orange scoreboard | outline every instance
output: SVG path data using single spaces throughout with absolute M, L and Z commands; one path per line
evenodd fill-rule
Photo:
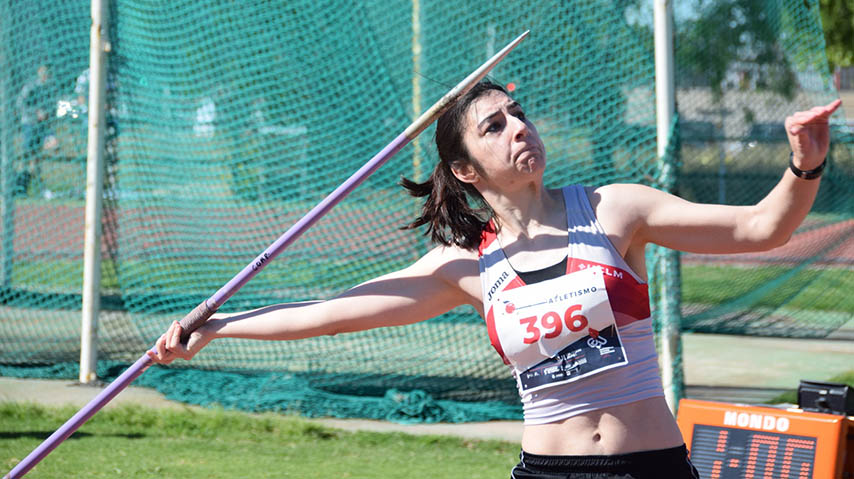
M 703 479 L 750 479 L 755 478 L 788 479 L 831 479 L 854 478 L 854 416 L 806 412 L 799 409 L 787 409 L 684 399 L 679 404 L 677 421 L 690 453 L 691 459 Z

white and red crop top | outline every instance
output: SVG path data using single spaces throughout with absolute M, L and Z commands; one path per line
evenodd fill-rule
M 553 278 L 528 285 L 511 266 L 491 227 L 484 231 L 479 251 L 479 263 L 486 323 L 491 343 L 503 360 L 513 369 L 523 406 L 525 424 L 543 424 L 558 421 L 587 412 L 663 395 L 650 314 L 647 284 L 631 270 L 598 223 L 583 186 L 573 185 L 562 189 L 567 214 L 568 247 L 565 273 Z

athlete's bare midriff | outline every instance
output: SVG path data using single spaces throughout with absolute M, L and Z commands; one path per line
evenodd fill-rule
M 663 397 L 655 397 L 619 406 L 607 408 L 571 417 L 562 421 L 539 425 L 526 425 L 523 432 L 522 449 L 527 453 L 546 455 L 606 455 L 623 454 L 641 451 L 671 448 L 681 446 L 684 441 L 673 417 Z

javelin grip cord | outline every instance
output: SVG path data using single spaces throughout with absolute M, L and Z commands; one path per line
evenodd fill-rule
M 189 313 L 180 320 L 179 323 L 182 328 L 181 342 L 186 342 L 190 334 L 206 322 L 217 310 L 209 307 L 206 300 L 198 305 Z

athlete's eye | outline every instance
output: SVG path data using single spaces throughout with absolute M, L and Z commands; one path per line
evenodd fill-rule
M 502 125 L 501 123 L 496 121 L 497 122 L 490 122 L 487 126 L 486 130 L 484 130 L 488 133 L 496 132 L 500 131 Z

